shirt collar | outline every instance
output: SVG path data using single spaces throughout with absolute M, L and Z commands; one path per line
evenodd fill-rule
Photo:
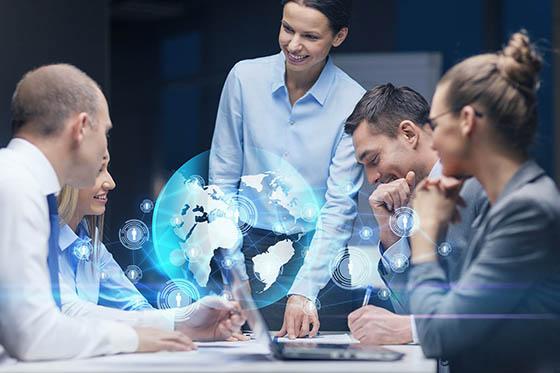
M 87 226 L 83 219 L 79 224 L 77 228 L 78 235 L 68 226 L 70 225 L 65 224 L 60 228 L 59 239 L 59 246 L 62 252 L 68 248 L 72 246 L 78 240 L 84 241 L 85 240 L 90 240 L 88 235 Z
M 72 246 L 74 242 L 80 238 L 66 223 L 65 225 L 64 225 L 60 228 L 59 237 L 59 246 L 61 251 L 65 251 L 68 247 Z
M 428 176 L 430 178 L 437 178 L 442 176 L 442 165 L 440 161 L 438 159 L 432 168 Z
M 313 96 L 319 104 L 323 106 L 327 98 L 335 76 L 335 66 L 330 56 L 329 56 L 325 65 L 323 68 L 319 77 L 315 83 L 306 94 Z M 282 88 L 287 88 L 285 82 L 285 54 L 281 51 L 276 57 L 276 62 L 274 65 L 274 76 L 272 86 L 272 92 L 274 93 Z
M 44 195 L 55 194 L 59 192 L 61 188 L 57 175 L 52 165 L 40 149 L 28 141 L 20 138 L 13 138 L 9 143 L 7 147 L 18 155 L 23 162 L 25 166 L 38 181 L 42 190 Z

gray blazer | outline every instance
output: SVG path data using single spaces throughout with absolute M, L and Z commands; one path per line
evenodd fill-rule
M 555 184 L 535 162 L 527 161 L 508 183 L 494 205 L 485 209 L 474 222 L 472 238 L 464 259 L 459 281 L 450 288 L 444 271 L 437 262 L 420 264 L 412 268 L 409 274 L 410 309 L 415 316 L 419 338 L 426 357 L 440 357 L 450 360 L 452 371 L 525 371 L 551 368 L 547 364 L 556 365 L 554 358 L 560 345 L 560 226 L 560 195 Z
M 456 281 L 459 277 L 472 233 L 472 224 L 475 219 L 483 209 L 487 208 L 488 202 L 487 197 L 482 187 L 478 181 L 473 178 L 465 182 L 460 194 L 467 206 L 459 208 L 461 219 L 458 223 L 449 225 L 447 232 L 444 238 L 438 241 L 438 247 L 441 243 L 446 242 L 450 245 L 452 249 L 450 254 L 446 256 L 438 256 L 439 263 L 444 269 L 449 281 Z M 410 314 L 409 299 L 407 289 L 406 291 L 409 275 L 409 270 L 399 273 L 386 269 L 380 259 L 378 266 L 378 271 L 382 279 L 390 290 L 391 294 L 390 299 L 395 311 L 400 314 Z M 441 169 L 438 173 L 430 176 L 434 177 L 441 176 Z M 408 245 L 408 239 L 403 243 Z

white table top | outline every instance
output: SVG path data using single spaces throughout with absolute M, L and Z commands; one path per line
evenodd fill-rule
M 198 351 L 190 352 L 165 352 L 145 354 L 129 354 L 68 361 L 29 363 L 19 363 L 0 367 L 0 371 L 19 372 L 167 372 L 213 372 L 217 371 L 230 372 L 304 372 L 319 371 L 323 373 L 330 372 L 410 372 L 421 373 L 428 372 L 432 373 L 436 371 L 436 361 L 424 357 L 420 347 L 415 345 L 387 346 L 389 348 L 406 354 L 402 360 L 394 362 L 370 362 L 358 361 L 354 362 L 336 361 L 285 361 L 273 360 L 268 353 L 268 348 L 252 340 L 247 342 L 223 342 L 199 343 Z

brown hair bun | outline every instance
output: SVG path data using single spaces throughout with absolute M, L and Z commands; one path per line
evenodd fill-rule
M 526 30 L 522 30 L 512 35 L 508 43 L 498 55 L 497 67 L 501 75 L 513 85 L 517 88 L 533 93 L 538 88 L 539 82 L 538 76 L 542 66 L 542 58 L 530 40 Z

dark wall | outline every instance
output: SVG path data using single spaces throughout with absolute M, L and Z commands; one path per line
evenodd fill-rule
M 143 215 L 137 208 L 144 198 L 156 199 L 159 181 L 164 181 L 186 161 L 209 148 L 213 132 L 215 117 L 221 90 L 227 74 L 233 65 L 240 60 L 268 55 L 279 52 L 277 37 L 283 10 L 278 0 L 252 0 L 243 2 L 215 1 L 196 2 L 182 1 L 184 11 L 176 16 L 158 20 L 148 17 L 123 19 L 122 15 L 113 19 L 111 26 L 111 83 L 112 91 L 111 110 L 114 128 L 111 134 L 110 147 L 112 158 L 110 169 L 117 182 L 117 189 L 113 192 L 108 210 L 105 243 L 123 268 L 130 264 L 140 265 L 144 272 L 142 282 L 144 294 L 152 300 L 165 278 L 156 271 L 149 258 L 154 255 L 148 244 L 143 250 L 131 251 L 124 249 L 118 240 L 118 230 L 128 219 L 139 218 L 150 226 L 151 214 Z M 395 46 L 395 2 L 388 0 L 377 1 L 357 0 L 350 35 L 339 52 L 391 51 Z M 112 6 L 120 6 L 123 2 L 114 2 Z
M 18 81 L 26 71 L 44 64 L 62 62 L 74 64 L 87 73 L 104 88 L 108 88 L 109 54 L 109 8 L 107 0 L 52 0 L 48 1 L 26 0 L 0 0 L 0 142 L 3 147 L 11 136 L 9 107 L 12 94 Z
M 112 114 L 115 125 L 111 140 L 112 170 L 118 185 L 109 208 L 107 232 L 112 251 L 123 267 L 131 263 L 140 264 L 144 270 L 150 267 L 143 252 L 128 252 L 118 243 L 118 229 L 127 219 L 140 217 L 138 205 L 145 198 L 156 199 L 159 185 L 185 162 L 210 147 L 220 93 L 227 74 L 233 65 L 240 60 L 272 54 L 279 50 L 277 38 L 281 16 L 280 0 L 212 1 L 178 1 L 174 4 L 182 5 L 183 11 L 163 19 L 113 19 L 111 37 L 111 56 Z M 455 2 L 444 0 L 355 0 L 349 37 L 336 53 L 433 51 L 442 53 L 444 69 L 471 55 L 500 48 L 510 34 L 524 25 L 540 42 L 551 39 L 552 19 L 552 0 L 537 0 L 532 6 L 521 0 L 474 0 Z M 552 168 L 553 145 L 547 140 L 553 134 L 551 73 L 550 64 L 545 67 L 543 89 L 541 93 L 541 145 L 536 152 L 539 162 L 550 172 Z M 149 215 L 144 220 L 149 223 Z
M 109 99 L 114 128 L 110 141 L 112 160 L 110 167 L 118 185 L 109 205 L 106 243 L 121 265 L 140 264 L 148 273 L 151 267 L 140 252 L 129 252 L 118 243 L 118 229 L 129 218 L 143 218 L 149 225 L 149 217 L 141 216 L 138 207 L 143 198 L 156 199 L 159 186 L 184 162 L 201 152 L 209 149 L 220 92 L 229 69 L 239 60 L 267 55 L 278 52 L 277 36 L 281 12 L 280 0 L 211 1 L 193 0 L 172 0 L 164 2 L 145 0 L 0 0 L 0 146 L 5 145 L 10 137 L 9 102 L 16 83 L 27 70 L 47 63 L 66 62 L 74 64 L 92 76 L 104 89 Z M 511 33 L 525 26 L 545 49 L 552 49 L 552 0 L 537 0 L 531 3 L 521 0 L 474 0 L 455 2 L 444 0 L 355 0 L 349 38 L 338 51 L 342 53 L 373 52 L 439 51 L 444 55 L 444 69 L 469 55 L 499 48 Z M 541 128 L 536 155 L 540 163 L 550 172 L 553 167 L 553 105 L 552 54 L 547 54 L 540 100 Z M 157 5 L 173 3 L 180 12 L 129 18 L 121 7 L 135 2 Z M 116 18 L 116 6 L 122 9 Z
M 240 60 L 268 55 L 279 52 L 277 37 L 283 10 L 278 0 L 253 0 L 244 2 L 213 1 L 194 3 L 184 1 L 185 11 L 176 17 L 159 20 L 132 20 L 114 19 L 111 28 L 111 80 L 112 90 L 111 111 L 114 124 L 110 142 L 112 158 L 111 169 L 118 185 L 109 208 L 108 219 L 108 236 L 115 247 L 119 245 L 117 238 L 118 228 L 128 219 L 138 217 L 138 206 L 144 198 L 156 198 L 158 180 L 166 179 L 186 161 L 210 147 L 220 93 L 227 74 L 233 65 Z M 395 2 L 388 0 L 378 1 L 356 0 L 350 36 L 339 50 L 345 52 L 391 51 L 395 46 Z M 116 252 L 116 256 L 128 261 L 126 252 Z

